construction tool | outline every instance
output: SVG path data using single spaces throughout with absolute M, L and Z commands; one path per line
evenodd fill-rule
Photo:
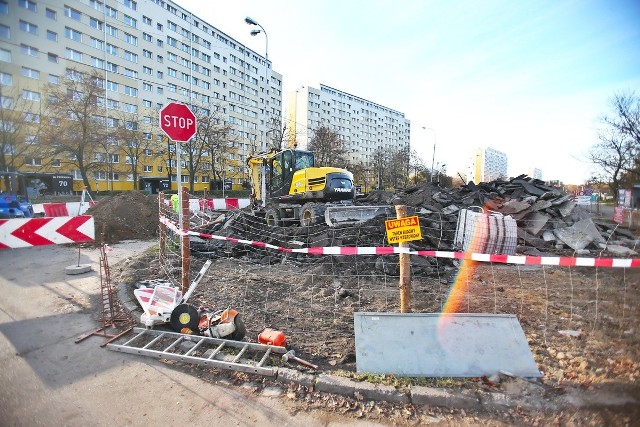
M 282 361 L 286 363 L 290 360 L 311 368 L 315 370 L 318 370 L 318 366 L 299 358 L 295 356 L 295 351 L 293 350 L 289 350 L 289 351 L 285 353 L 282 357 Z

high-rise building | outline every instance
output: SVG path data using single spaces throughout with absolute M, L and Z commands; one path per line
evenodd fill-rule
M 530 173 L 530 177 L 534 178 L 535 179 L 542 180 L 542 170 L 538 168 L 532 167 Z
M 292 146 L 294 138 L 299 148 L 307 148 L 313 138 L 315 130 L 323 126 L 339 134 L 342 138 L 348 151 L 348 161 L 368 167 L 373 166 L 375 150 L 381 149 L 388 153 L 410 147 L 410 121 L 406 119 L 404 113 L 320 83 L 320 89 L 304 87 L 288 94 L 287 115 L 290 142 Z
M 230 125 L 234 148 L 225 154 L 225 175 L 236 187 L 248 178 L 245 159 L 251 152 L 265 150 L 269 117 L 281 117 L 282 101 L 282 76 L 273 70 L 266 58 L 169 0 L 69 0 L 65 2 L 32 0 L 0 0 L 0 81 L 2 92 L 1 109 L 15 110 L 18 98 L 36 105 L 46 101 L 47 85 L 58 85 L 66 78 L 97 71 L 104 86 L 104 95 L 96 100 L 104 107 L 103 121 L 112 136 L 120 126 L 146 126 L 145 139 L 159 142 L 139 159 L 131 159 L 116 151 L 109 153 L 93 153 L 97 161 L 104 159 L 105 167 L 94 169 L 90 183 L 103 189 L 124 190 L 133 188 L 131 162 L 138 164 L 141 178 L 170 177 L 175 190 L 175 165 L 171 174 L 171 159 L 164 157 L 171 149 L 157 124 L 158 110 L 170 101 L 182 102 L 207 112 L 215 110 L 223 122 Z M 83 189 L 78 172 L 64 159 L 44 159 L 32 154 L 27 158 L 12 157 L 13 168 L 23 172 L 49 172 L 68 173 L 74 176 L 74 191 Z M 207 188 L 212 177 L 211 165 L 195 171 L 196 189 Z M 124 113 L 137 117 L 137 124 L 117 119 Z M 24 144 L 36 144 L 38 139 L 25 132 Z M 4 147 L 6 155 L 21 152 L 15 147 Z M 127 142 L 114 140 L 112 145 L 117 146 Z
M 507 171 L 508 163 L 506 154 L 492 148 L 479 148 L 472 151 L 469 160 L 469 167 L 467 175 L 467 180 L 475 183 L 486 182 L 507 177 Z

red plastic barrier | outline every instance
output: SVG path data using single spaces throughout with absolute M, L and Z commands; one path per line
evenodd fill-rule
M 43 205 L 43 209 L 46 217 L 58 217 L 69 216 L 68 210 L 66 204 L 67 203 L 47 203 Z

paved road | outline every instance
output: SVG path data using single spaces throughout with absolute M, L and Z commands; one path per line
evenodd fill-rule
M 207 383 L 194 376 L 177 371 L 155 360 L 111 351 L 100 347 L 103 338 L 92 337 L 79 344 L 73 343 L 76 337 L 97 327 L 94 319 L 100 291 L 99 266 L 99 251 L 95 249 L 79 251 L 71 247 L 50 246 L 0 251 L 0 420 L 0 424 L 21 426 L 172 425 L 242 426 L 247 425 L 272 426 L 350 426 L 379 425 L 321 415 L 298 414 L 294 417 L 287 412 L 279 398 L 258 397 L 247 394 L 233 387 Z M 152 241 L 116 245 L 108 257 L 111 266 L 152 244 Z M 64 267 L 77 264 L 80 256 L 80 264 L 92 264 L 94 272 L 70 277 L 64 273 Z

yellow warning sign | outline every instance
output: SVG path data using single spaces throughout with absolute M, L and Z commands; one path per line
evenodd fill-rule
M 389 244 L 394 244 L 402 242 L 420 240 L 422 239 L 420 225 L 418 216 L 407 217 L 398 219 L 386 220 L 385 225 L 387 237 Z

